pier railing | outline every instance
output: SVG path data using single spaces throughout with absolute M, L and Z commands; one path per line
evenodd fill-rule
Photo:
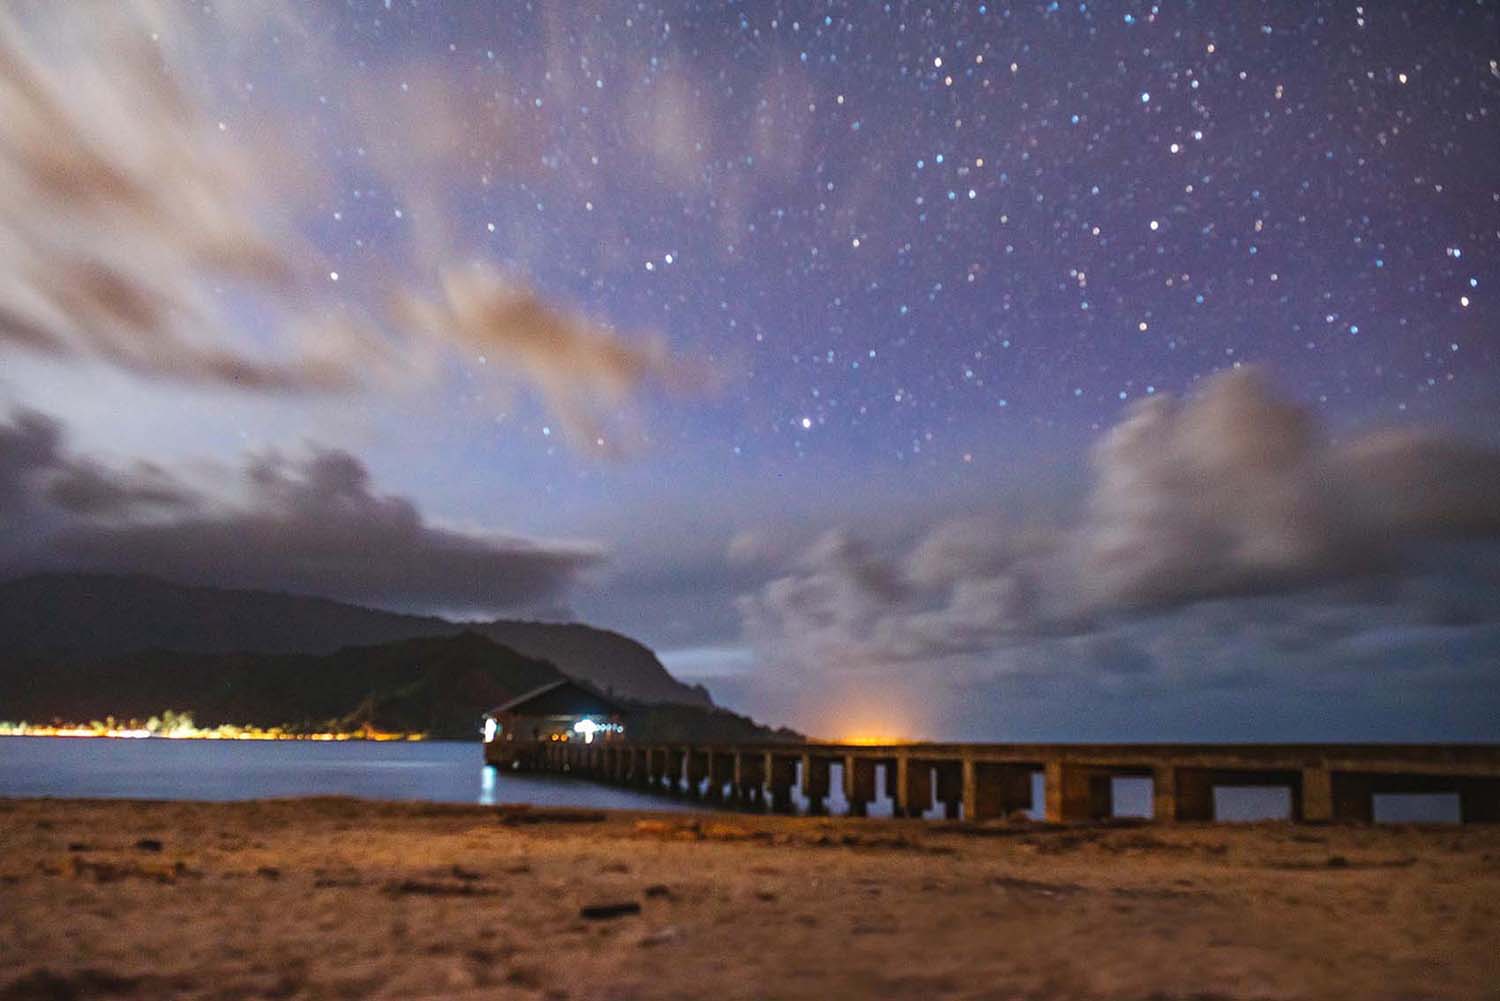
M 906 744 L 879 746 L 809 743 L 703 744 L 547 741 L 528 754 L 507 753 L 506 764 L 523 769 L 558 772 L 741 808 L 794 812 L 798 790 L 809 813 L 827 812 L 834 766 L 838 764 L 848 815 L 864 816 L 876 798 L 878 768 L 895 817 L 920 817 L 940 804 L 946 817 L 979 821 L 1032 809 L 1032 775 L 1044 774 L 1043 814 L 1051 822 L 1076 822 L 1107 818 L 1113 814 L 1112 779 L 1123 776 L 1151 779 L 1153 815 L 1159 821 L 1212 821 L 1216 786 L 1281 786 L 1290 790 L 1292 819 L 1305 822 L 1372 821 L 1375 795 L 1397 793 L 1456 793 L 1463 822 L 1500 822 L 1500 745 L 1250 744 Z M 485 759 L 498 764 L 489 747 Z

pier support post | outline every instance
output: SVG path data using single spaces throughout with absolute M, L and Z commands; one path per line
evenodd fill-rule
M 802 791 L 808 802 L 808 814 L 818 815 L 826 811 L 825 801 L 830 792 L 831 778 L 831 761 L 827 758 L 804 754 L 801 759 L 801 783 Z
M 697 799 L 701 797 L 703 783 L 708 774 L 708 767 L 707 754 L 701 750 L 689 747 L 686 751 L 686 794 L 691 799 Z
M 1045 779 L 1046 819 L 1050 822 L 1059 823 L 1076 822 L 1109 818 L 1112 813 L 1112 789 L 1109 774 L 1086 766 L 1055 760 L 1047 762 Z
M 762 787 L 765 779 L 764 770 L 764 752 L 748 751 L 736 751 L 733 756 L 734 760 L 734 787 L 741 808 L 756 808 L 763 804 Z
M 767 751 L 764 758 L 764 772 L 771 794 L 771 809 L 777 813 L 794 813 L 792 790 L 796 783 L 797 758 L 788 755 Z
M 1333 821 L 1333 804 L 1332 773 L 1325 766 L 1303 768 L 1299 785 L 1293 792 L 1293 820 L 1310 823 L 1327 823 Z
M 1375 782 L 1373 776 L 1346 772 L 1333 772 L 1332 777 L 1333 805 L 1333 817 L 1337 822 L 1373 823 Z
M 951 820 L 959 819 L 963 788 L 963 768 L 960 762 L 941 762 L 935 765 L 936 781 L 936 799 L 943 804 L 945 818 Z
M 1153 816 L 1159 822 L 1201 822 L 1214 820 L 1214 803 L 1212 774 L 1206 769 L 1159 765 L 1153 771 Z
M 845 797 L 849 805 L 849 816 L 865 817 L 868 812 L 868 803 L 875 798 L 876 778 L 875 773 L 876 761 L 852 755 L 846 755 L 844 761 L 844 775 Z
M 982 762 L 967 758 L 962 762 L 963 800 L 965 819 L 971 821 L 1002 818 L 1013 811 L 1032 809 L 1032 768 L 1024 765 Z
M 634 785 L 641 787 L 649 785 L 650 779 L 650 768 L 651 748 L 636 748 L 632 754 L 632 781 Z
M 1465 778 L 1458 783 L 1460 806 L 1460 820 L 1464 823 L 1500 823 L 1500 779 L 1492 778 Z
M 732 755 L 709 751 L 708 756 L 709 772 L 707 794 L 707 799 L 712 802 L 723 802 L 725 798 L 725 786 L 734 778 L 734 760 Z
M 891 801 L 893 816 L 901 816 L 901 809 L 899 791 L 899 762 L 897 758 L 888 758 L 880 762 L 883 771 L 884 797 Z
M 895 793 L 896 798 L 895 815 L 899 817 L 919 818 L 932 806 L 932 771 L 930 763 L 912 759 L 910 755 L 903 754 L 896 760 Z
M 682 793 L 682 780 L 684 768 L 685 752 L 684 748 L 669 748 L 665 753 L 665 780 L 667 792 L 675 797 Z
M 661 748 L 650 747 L 645 750 L 644 786 L 653 790 L 659 787 L 662 771 L 663 752 Z
M 1303 770 L 1299 789 L 1294 790 L 1294 817 L 1305 822 L 1348 822 L 1369 823 L 1373 821 L 1373 800 L 1376 782 L 1375 776 L 1349 772 L 1337 772 L 1325 767 L 1310 767 Z

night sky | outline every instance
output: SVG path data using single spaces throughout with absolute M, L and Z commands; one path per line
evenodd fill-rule
M 139 569 L 193 582 L 287 588 L 408 610 L 578 618 L 637 636 L 726 705 L 819 733 L 994 739 L 1500 739 L 1500 370 L 1494 294 L 1500 243 L 1500 13 L 1492 3 L 1066 4 L 450 3 L 389 0 L 307 6 L 97 5 L 110 16 L 29 6 L 5 18 L 0 65 L 0 407 L 0 569 Z

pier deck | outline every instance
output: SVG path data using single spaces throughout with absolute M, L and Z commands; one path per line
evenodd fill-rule
M 876 746 L 829 743 L 679 744 L 665 743 L 546 741 L 525 754 L 508 747 L 506 762 L 528 770 L 558 772 L 744 808 L 793 812 L 797 790 L 811 813 L 827 811 L 835 765 L 842 777 L 842 797 L 851 816 L 865 815 L 882 787 L 896 817 L 919 817 L 941 804 L 945 817 L 986 820 L 1033 808 L 1032 775 L 1044 775 L 1044 816 L 1055 823 L 1105 819 L 1113 814 L 1112 780 L 1118 776 L 1150 779 L 1154 819 L 1162 821 L 1213 821 L 1216 786 L 1280 786 L 1290 790 L 1292 819 L 1304 822 L 1370 822 L 1376 794 L 1456 793 L 1462 822 L 1500 822 L 1500 745 L 1456 744 L 975 744 L 909 743 Z M 499 764 L 496 745 L 486 745 L 486 761 Z

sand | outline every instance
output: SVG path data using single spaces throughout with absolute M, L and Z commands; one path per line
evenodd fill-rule
M 319 799 L 228 804 L 0 799 L 0 999 L 205 998 L 830 999 L 1431 999 L 1500 997 L 1500 828 L 1298 827 L 1285 824 L 1055 828 L 1026 824 L 971 828 L 926 822 L 502 809 Z

